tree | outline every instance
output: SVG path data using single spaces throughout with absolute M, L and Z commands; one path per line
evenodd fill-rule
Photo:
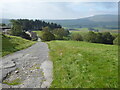
M 77 41 L 83 41 L 83 40 L 82 36 L 78 33 L 75 33 L 71 35 L 71 39 Z
M 69 35 L 69 31 L 62 28 L 56 28 L 58 29 L 54 29 L 52 32 L 54 35 L 55 33 L 56 39 L 62 40 L 64 38 L 62 37 L 67 37 Z
M 96 37 L 97 37 L 96 33 L 95 33 L 91 31 L 88 31 L 90 32 L 86 35 L 85 40 L 86 41 L 93 43 L 97 42 L 96 41 Z
M 45 31 L 49 31 L 50 33 L 51 29 L 51 28 L 47 26 L 45 27 L 43 27 L 42 30 Z
M 105 44 L 113 44 L 114 37 L 109 33 L 111 32 L 104 32 L 102 35 L 104 45 Z
M 56 24 L 57 23 L 51 23 L 39 20 L 36 19 L 36 20 L 22 19 L 18 19 L 15 21 L 19 21 L 24 31 L 25 30 L 26 31 L 31 30 L 29 31 L 36 30 L 41 30 L 43 26 L 44 27 L 48 27 L 47 26 L 52 29 L 59 28 L 61 28 L 61 26 Z
M 97 33 L 96 36 L 96 43 L 103 43 L 103 40 L 102 33 Z
M 55 39 L 55 37 L 52 33 L 48 31 L 44 31 L 41 37 L 42 40 L 45 41 L 50 41 Z
M 11 20 L 12 25 L 11 34 L 16 36 L 20 36 L 21 35 L 23 30 L 22 31 L 22 27 L 20 23 L 21 22 L 19 22 L 15 20 Z

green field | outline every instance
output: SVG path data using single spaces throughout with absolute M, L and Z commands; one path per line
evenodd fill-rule
M 74 41 L 50 41 L 52 42 L 48 42 L 48 43 L 50 50 L 50 55 L 51 59 L 53 62 L 53 81 L 51 87 L 52 88 L 92 88 L 117 88 L 118 86 L 118 47 L 114 45 L 108 45 L 91 43 Z
M 100 33 L 101 32 L 109 32 L 114 33 L 118 33 L 118 29 L 108 29 L 104 28 L 94 27 L 94 29 L 98 29 Z M 88 28 L 73 28 L 76 29 L 71 31 L 72 33 L 73 31 L 75 32 L 79 32 L 80 31 L 81 32 L 88 32 L 89 31 Z M 79 30 L 77 31 L 74 30 Z M 65 29 L 66 29 L 66 28 L 65 27 Z
M 88 35 L 88 31 L 83 32 L 85 31 L 70 31 L 71 34 L 75 34 L 78 33 L 84 37 L 87 33 Z
M 24 39 L 20 37 L 13 36 L 9 36 L 5 35 L 5 37 L 1 35 L 0 36 L 2 36 L 2 42 L 1 40 L 2 44 L 2 56 L 4 56 L 11 53 L 24 49 L 36 43 L 35 41 L 32 41 Z
M 43 36 L 42 35 L 42 31 L 34 31 L 32 32 L 36 32 L 39 37 Z

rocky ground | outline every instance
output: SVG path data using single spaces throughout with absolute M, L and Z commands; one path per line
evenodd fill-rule
M 0 82 L 2 86 L 2 88 L 42 88 L 49 87 L 52 81 L 52 63 L 49 59 L 48 53 L 49 51 L 48 47 L 46 43 L 42 42 L 38 41 L 40 42 L 38 42 L 32 46 L 26 49 L 22 50 L 10 55 L 8 55 L 2 58 L 2 60 L 0 60 L 0 72 L 2 72 L 2 76 L 0 78 Z

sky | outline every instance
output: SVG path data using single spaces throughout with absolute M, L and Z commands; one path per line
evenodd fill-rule
M 8 18 L 12 19 L 16 18 L 20 18 L 37 19 L 74 19 L 87 17 L 96 15 L 109 14 L 118 14 L 118 5 L 117 1 L 115 2 L 84 2 L 80 1 L 74 2 L 76 1 L 72 0 L 72 2 L 64 2 L 66 1 L 58 2 L 54 1 L 50 2 L 46 1 L 47 2 L 42 2 L 39 0 L 2 0 L 0 6 L 1 10 L 0 11 L 0 15 L 2 15 L 2 18 Z

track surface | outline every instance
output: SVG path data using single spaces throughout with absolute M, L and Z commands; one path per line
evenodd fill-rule
M 52 82 L 52 63 L 53 62 L 49 61 L 49 57 L 48 54 L 49 50 L 47 44 L 43 42 L 38 41 L 37 43 L 32 46 L 28 48 L 14 53 L 10 55 L 8 55 L 2 58 L 2 60 L 0 60 L 0 71 L 2 74 L 2 76 L 0 78 L 0 82 L 2 85 L 2 88 L 40 88 L 49 87 L 51 82 Z M 5 82 L 9 82 L 9 83 L 17 81 L 18 84 L 16 85 L 2 84 L 2 81 Z

